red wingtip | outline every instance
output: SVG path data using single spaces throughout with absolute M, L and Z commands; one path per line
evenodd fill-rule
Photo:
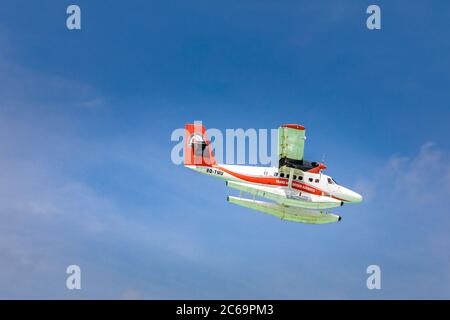
M 282 126 L 282 127 L 294 129 L 299 130 L 305 130 L 305 127 L 301 125 L 295 124 L 285 124 L 283 125 Z
M 318 166 L 313 168 L 309 170 L 308 171 L 308 172 L 313 173 L 320 173 L 323 169 L 324 171 L 327 167 L 327 166 L 321 163 L 320 162 Z

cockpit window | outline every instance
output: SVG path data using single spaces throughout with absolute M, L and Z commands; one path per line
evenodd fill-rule
M 331 178 L 327 178 L 329 184 L 333 184 L 333 180 Z

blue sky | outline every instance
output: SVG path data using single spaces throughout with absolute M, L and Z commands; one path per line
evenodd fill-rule
M 41 1 L 34 3 L 19 1 L 0 1 L 0 268 L 0 298 L 292 298 L 450 298 L 450 222 L 446 200 L 450 192 L 450 146 L 448 130 L 450 89 L 450 5 L 445 1 L 412 3 L 407 1 L 376 1 L 382 12 L 382 30 L 370 32 L 365 26 L 367 1 L 129 1 L 125 2 L 75 1 L 82 9 L 82 31 L 68 31 L 65 26 L 67 1 Z M 336 209 L 343 219 L 339 224 L 315 226 L 283 222 L 266 215 L 225 203 L 226 195 L 233 194 L 223 183 L 171 164 L 171 131 L 198 119 L 211 128 L 276 128 L 283 123 L 302 123 L 307 129 L 306 158 L 316 161 L 326 155 L 327 173 L 365 196 L 363 204 Z M 65 287 L 67 265 L 79 264 L 82 271 L 82 291 L 68 291 Z M 372 263 L 382 267 L 382 290 L 366 289 L 366 267 Z

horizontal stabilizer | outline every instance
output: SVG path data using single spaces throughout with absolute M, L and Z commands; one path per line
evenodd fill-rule
M 291 207 L 275 204 L 277 203 L 272 203 L 238 197 L 228 196 L 226 201 L 248 208 L 256 210 L 281 218 L 281 219 L 290 221 L 311 224 L 322 224 L 336 222 L 341 220 L 340 216 L 322 211 L 309 210 L 295 207 Z

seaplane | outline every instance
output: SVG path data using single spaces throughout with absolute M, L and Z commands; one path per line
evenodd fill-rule
M 353 204 L 362 202 L 363 198 L 360 194 L 339 184 L 330 176 L 323 173 L 326 168 L 325 164 L 315 161 L 311 162 L 304 159 L 305 127 L 297 124 L 283 124 L 278 129 L 278 150 L 279 160 L 278 167 L 268 167 L 222 164 L 216 163 L 212 149 L 203 124 L 185 124 L 184 161 L 184 166 L 195 171 L 225 180 L 228 187 L 240 191 L 240 197 L 228 196 L 227 201 L 234 204 L 266 213 L 287 221 L 311 224 L 323 224 L 341 221 L 341 217 L 326 210 L 339 207 L 345 204 Z M 242 198 L 242 193 L 250 194 L 251 198 Z M 256 200 L 257 197 L 270 200 L 266 201 Z

